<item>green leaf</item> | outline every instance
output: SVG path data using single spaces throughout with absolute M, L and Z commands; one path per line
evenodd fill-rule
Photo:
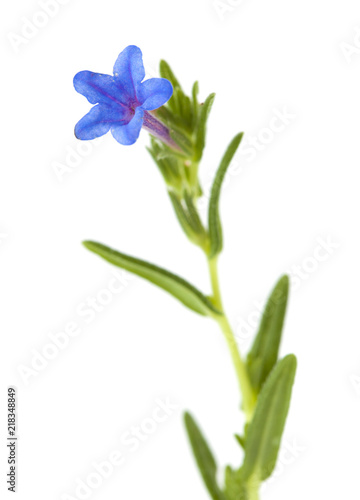
M 184 208 L 181 201 L 173 192 L 169 191 L 169 196 L 173 206 L 175 213 L 182 228 L 187 236 L 192 240 L 196 233 L 191 220 L 188 213 Z
M 92 241 L 82 242 L 86 248 L 102 257 L 109 262 L 117 266 L 148 280 L 152 283 L 167 291 L 189 308 L 199 314 L 211 316 L 215 314 L 221 314 L 213 305 L 208 298 L 188 282 L 174 274 L 155 265 L 124 254 L 114 250 L 102 244 Z
M 209 257 L 211 258 L 217 255 L 221 252 L 223 244 L 222 235 L 222 229 L 219 212 L 219 200 L 222 183 L 229 165 L 236 151 L 239 146 L 244 133 L 240 133 L 234 137 L 227 149 L 222 159 L 214 180 L 211 192 L 209 204 L 209 210 L 208 219 L 209 227 L 210 245 L 211 243 Z
M 179 176 L 172 170 L 174 169 L 169 168 L 170 163 L 167 157 L 161 155 L 161 153 L 154 140 L 151 140 L 152 144 L 152 148 L 147 147 L 147 149 L 156 164 L 164 178 L 165 182 L 170 185 L 174 184 L 176 179 Z
M 229 500 L 247 500 L 248 498 L 246 490 L 246 485 L 244 484 L 243 477 L 242 468 L 235 470 L 228 465 L 225 470 L 225 488 L 224 492 Z
M 182 90 L 179 82 L 176 78 L 173 72 L 167 62 L 161 59 L 160 64 L 160 76 L 170 81 L 173 87 L 173 93 L 172 97 L 168 101 L 167 105 L 173 112 L 178 113 L 180 112 L 180 104 L 178 98 L 177 89 Z
M 273 290 L 266 304 L 258 332 L 247 358 L 247 367 L 252 386 L 257 393 L 260 391 L 261 387 L 277 361 L 287 304 L 289 291 L 289 280 L 288 276 L 284 275 L 279 280 Z
M 246 443 L 245 457 L 243 467 L 243 476 L 245 481 L 249 481 L 257 479 L 262 481 L 268 478 L 271 474 L 275 466 L 281 440 L 290 403 L 292 388 L 294 381 L 297 361 L 294 355 L 288 355 L 276 364 L 265 383 L 260 393 L 255 411 L 254 416 L 249 426 Z
M 192 139 L 192 135 L 188 125 L 182 117 L 175 113 L 170 111 L 168 107 L 162 106 L 155 111 L 155 116 L 167 126 L 170 130 L 170 132 L 178 133 L 184 136 L 183 140 L 187 141 L 187 148 L 190 148 L 192 156 L 192 146 L 193 148 Z
M 203 150 L 205 146 L 206 129 L 206 125 L 208 117 L 210 112 L 215 98 L 215 93 L 211 93 L 207 98 L 204 103 L 200 106 L 200 110 L 198 123 L 195 142 L 195 156 L 194 160 L 199 162 L 202 156 Z
M 192 117 L 192 113 L 191 102 L 190 98 L 186 95 L 184 93 L 181 89 L 177 88 L 175 92 L 176 92 L 178 105 L 179 107 L 179 114 L 181 117 L 185 127 L 188 131 L 189 132 L 191 132 Z
M 173 113 L 169 110 L 169 108 L 164 105 L 152 112 L 161 121 L 166 125 L 175 121 L 175 117 Z
M 192 90 L 192 97 L 193 117 L 193 127 L 195 127 L 197 123 L 199 105 L 198 98 L 199 88 L 199 84 L 197 80 L 193 85 Z
M 238 434 L 236 434 L 234 435 L 236 440 L 243 450 L 245 450 L 245 445 L 246 441 L 245 441 L 244 437 Z
M 205 237 L 206 236 L 206 232 L 204 227 L 203 226 L 202 222 L 195 205 L 194 204 L 193 199 L 186 191 L 184 194 L 184 199 L 186 204 L 187 210 L 188 208 L 189 219 L 195 232 L 204 236 Z
M 175 213 L 182 228 L 189 239 L 195 244 L 201 247 L 206 253 L 208 246 L 208 237 L 192 199 L 192 197 L 186 192 L 182 192 L 183 198 L 169 190 L 168 194 L 172 203 Z
M 216 477 L 217 471 L 217 466 L 212 453 L 198 426 L 192 416 L 187 411 L 184 415 L 184 421 L 194 455 L 205 484 L 213 500 L 227 500 L 226 496 L 220 489 L 217 483 Z
M 185 157 L 191 157 L 192 153 L 192 148 L 193 146 L 190 140 L 186 135 L 187 134 L 177 131 L 179 130 L 174 129 L 170 129 L 169 133 L 171 137 L 181 148 Z
M 175 76 L 169 65 L 165 60 L 161 60 L 160 63 L 160 76 L 170 81 L 174 89 L 176 88 L 180 88 L 181 90 L 181 87 L 179 82 Z

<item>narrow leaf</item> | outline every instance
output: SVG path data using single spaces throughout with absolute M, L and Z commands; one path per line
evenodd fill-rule
M 254 390 L 258 393 L 269 374 L 277 361 L 287 304 L 289 291 L 289 278 L 285 274 L 277 283 L 272 292 L 266 304 L 258 332 L 247 358 L 247 366 L 250 379 Z
M 159 156 L 159 154 L 156 154 L 154 146 L 151 150 L 148 146 L 147 149 L 160 171 L 163 176 L 166 183 L 170 184 L 173 180 L 173 176 L 171 171 L 169 171 L 167 163 L 164 159 Z
M 191 222 L 195 232 L 197 232 L 197 233 L 205 236 L 206 234 L 205 230 L 202 223 L 201 219 L 196 208 L 194 204 L 193 199 L 186 191 L 184 194 L 184 199 L 188 210 L 189 218 Z
M 226 496 L 220 489 L 216 481 L 217 466 L 213 455 L 207 443 L 194 419 L 189 413 L 185 413 L 184 420 L 186 428 L 194 455 L 205 484 L 213 500 L 227 500 Z
M 197 80 L 193 85 L 192 90 L 192 95 L 191 93 L 192 99 L 192 103 L 191 101 L 192 107 L 192 129 L 195 130 L 197 126 L 199 114 L 199 104 L 198 100 L 199 84 Z
M 193 153 L 192 148 L 194 147 L 193 146 L 190 140 L 186 135 L 186 134 L 175 129 L 170 129 L 170 135 L 173 140 L 180 146 L 183 151 L 183 154 L 187 157 L 191 157 Z
M 173 87 L 173 94 L 165 106 L 170 108 L 174 113 L 178 114 L 180 110 L 179 107 L 179 102 L 178 97 L 177 90 L 181 88 L 180 84 L 167 62 L 161 59 L 160 64 L 160 76 L 170 81 Z
M 195 147 L 195 161 L 199 162 L 202 156 L 203 150 L 205 146 L 206 130 L 206 126 L 207 120 L 213 104 L 215 97 L 215 93 L 211 93 L 207 98 L 204 103 L 200 106 L 199 115 L 198 125 L 196 134 Z
M 194 120 L 193 126 L 194 125 L 195 127 L 196 123 L 198 114 L 198 110 L 199 106 L 198 100 L 199 84 L 197 80 L 196 82 L 194 82 L 192 89 L 192 101 L 194 116 L 193 114 Z
M 191 221 L 187 212 L 184 208 L 181 202 L 177 196 L 173 192 L 169 191 L 169 196 L 173 206 L 175 213 L 182 228 L 187 236 L 191 239 L 194 235 L 194 229 Z
M 82 242 L 86 248 L 102 257 L 109 262 L 117 266 L 148 280 L 171 294 L 189 308 L 199 314 L 212 316 L 220 313 L 203 294 L 188 282 L 174 274 L 155 265 L 121 253 L 99 243 L 91 241 Z
M 243 450 L 245 450 L 245 445 L 246 441 L 245 441 L 244 437 L 238 434 L 236 434 L 234 435 L 236 440 Z
M 186 95 L 184 93 L 181 89 L 177 89 L 177 99 L 179 103 L 179 108 L 181 117 L 187 130 L 191 132 L 192 113 L 191 104 L 190 98 Z
M 152 112 L 158 118 L 165 124 L 171 123 L 175 121 L 175 119 L 174 114 L 170 111 L 168 107 L 164 106 L 162 106 L 156 110 Z
M 187 123 L 184 121 L 183 117 L 178 115 L 174 110 L 172 111 L 166 106 L 162 106 L 154 112 L 156 117 L 166 125 L 170 129 L 178 132 L 183 134 L 192 140 L 192 136 Z
M 213 183 L 209 204 L 209 212 L 208 217 L 210 241 L 211 246 L 210 249 L 210 258 L 216 256 L 221 252 L 223 244 L 222 233 L 222 229 L 219 212 L 219 202 L 221 187 L 228 167 L 236 151 L 239 146 L 244 133 L 240 133 L 234 137 L 227 149 L 222 159 Z
M 243 466 L 243 477 L 246 482 L 252 477 L 262 481 L 268 478 L 274 470 L 291 398 L 291 393 L 296 371 L 296 359 L 294 355 L 288 355 L 276 364 L 260 392 L 254 416 L 249 426 L 246 442 L 245 458 Z
M 174 74 L 169 65 L 165 60 L 161 60 L 160 63 L 160 76 L 170 81 L 174 89 L 177 88 L 181 88 L 179 81 L 177 79 Z

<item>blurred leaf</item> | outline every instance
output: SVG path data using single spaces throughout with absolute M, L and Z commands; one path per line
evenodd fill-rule
M 185 137 L 190 145 L 191 153 L 193 148 L 192 139 L 192 135 L 191 131 L 188 126 L 188 125 L 182 117 L 169 110 L 168 106 L 163 106 L 157 109 L 154 113 L 157 118 L 161 121 L 169 128 L 171 132 L 179 133 Z
M 297 361 L 294 355 L 288 355 L 280 361 L 275 366 L 266 381 L 260 393 L 255 411 L 254 416 L 249 426 L 246 441 L 246 446 L 245 457 L 243 467 L 243 475 L 244 481 L 255 479 L 263 481 L 269 477 L 273 471 L 275 466 L 282 436 L 290 403 L 292 388 L 294 381 Z
M 222 229 L 219 212 L 219 200 L 222 183 L 229 165 L 243 137 L 243 132 L 234 137 L 227 149 L 218 169 L 213 184 L 209 204 L 209 212 L 208 219 L 209 223 L 210 249 L 209 257 L 211 258 L 217 255 L 221 252 L 223 244 L 222 235 Z
M 207 98 L 204 103 L 200 107 L 199 117 L 198 124 L 196 133 L 195 146 L 195 161 L 199 162 L 202 156 L 203 150 L 205 146 L 206 129 L 206 125 L 208 117 L 212 107 L 215 97 L 215 93 L 211 93 Z
M 198 81 L 197 81 L 193 84 L 192 91 L 192 96 L 193 116 L 193 127 L 194 129 L 197 123 L 199 107 L 198 99 L 199 85 Z
M 166 183 L 170 185 L 174 185 L 179 178 L 179 174 L 176 168 L 176 162 L 171 161 L 171 155 L 166 155 L 165 151 L 157 145 L 156 141 L 151 137 L 151 148 L 147 146 L 147 149 L 160 171 L 163 176 Z
M 184 199 L 188 210 L 189 218 L 193 227 L 195 232 L 204 236 L 205 237 L 206 235 L 205 228 L 204 228 L 201 220 L 197 210 L 194 204 L 193 199 L 186 191 L 184 194 Z
M 175 92 L 176 92 L 178 105 L 179 109 L 179 114 L 182 119 L 183 125 L 188 132 L 191 132 L 192 118 L 192 114 L 191 103 L 190 98 L 186 95 L 184 93 L 181 89 L 177 88 Z
M 242 473 L 242 468 L 235 470 L 228 465 L 225 470 L 225 491 L 226 497 L 230 500 L 246 500 L 248 499 L 245 485 L 243 480 Z
M 82 242 L 86 248 L 102 257 L 109 262 L 117 266 L 148 280 L 171 294 L 189 308 L 199 314 L 211 316 L 215 314 L 221 314 L 215 308 L 208 298 L 203 295 L 199 290 L 183 279 L 161 268 L 149 263 L 133 257 L 123 254 L 97 242 L 89 241 Z
M 177 91 L 178 89 L 182 90 L 179 82 L 176 78 L 173 72 L 167 62 L 161 59 L 160 64 L 160 76 L 170 81 L 173 87 L 173 93 L 172 97 L 168 100 L 167 106 L 176 113 L 180 113 L 180 109 Z
M 184 418 L 186 428 L 194 455 L 205 484 L 213 500 L 227 500 L 226 496 L 220 489 L 217 483 L 216 477 L 217 471 L 217 466 L 213 455 L 198 426 L 191 415 L 189 413 L 185 413 Z
M 254 390 L 258 393 L 269 374 L 277 361 L 288 298 L 289 288 L 289 280 L 288 276 L 284 275 L 279 280 L 273 290 L 266 304 L 258 332 L 247 358 L 247 366 L 250 379 Z
M 243 450 L 245 450 L 245 441 L 244 437 L 240 436 L 242 435 L 236 434 L 235 433 L 235 438 L 236 440 Z
M 192 242 L 198 245 L 202 248 L 204 248 L 206 244 L 206 239 L 207 235 L 203 227 L 199 225 L 201 221 L 200 222 L 196 219 L 196 215 L 191 213 L 183 204 L 182 200 L 180 200 L 176 194 L 170 191 L 169 192 L 169 196 L 173 206 L 176 215 L 181 226 L 185 233 Z
M 170 135 L 175 142 L 180 146 L 183 151 L 184 155 L 187 157 L 191 157 L 192 153 L 192 150 L 193 146 L 191 141 L 184 132 L 181 132 L 173 128 L 174 129 L 170 129 Z
M 199 93 L 199 82 L 197 81 L 195 81 L 191 91 L 192 101 L 192 103 L 194 111 L 196 118 L 199 110 L 199 104 L 198 97 L 197 97 Z
M 181 90 L 181 87 L 179 82 L 175 76 L 169 65 L 165 60 L 161 60 L 160 63 L 160 76 L 170 81 L 174 89 L 176 88 L 180 88 Z
M 175 121 L 175 117 L 174 115 L 167 106 L 164 105 L 159 108 L 153 111 L 152 113 L 161 121 L 166 125 Z
M 193 203 L 192 197 L 186 192 L 182 192 L 183 199 L 182 199 L 172 191 L 169 191 L 169 195 L 176 215 L 181 226 L 185 233 L 192 242 L 202 248 L 206 253 L 208 246 L 208 237 L 205 229 L 202 224 L 200 217 Z

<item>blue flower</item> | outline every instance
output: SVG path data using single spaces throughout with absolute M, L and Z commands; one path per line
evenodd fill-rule
M 75 136 L 81 140 L 90 140 L 102 136 L 110 130 L 113 136 L 120 144 L 129 145 L 135 143 L 139 136 L 141 127 L 145 128 L 151 133 L 165 142 L 172 147 L 176 147 L 170 136 L 168 129 L 149 112 L 158 108 L 167 102 L 173 94 L 172 84 L 167 80 L 162 78 L 153 78 L 143 81 L 145 74 L 141 51 L 138 47 L 130 45 L 120 53 L 114 66 L 114 76 L 84 71 L 78 72 L 74 78 L 74 86 L 77 92 L 85 96 L 91 104 L 96 104 L 75 126 Z

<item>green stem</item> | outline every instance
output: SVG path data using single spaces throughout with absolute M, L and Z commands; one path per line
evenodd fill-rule
M 209 269 L 213 294 L 213 299 L 215 303 L 216 306 L 221 310 L 223 310 L 222 299 L 220 289 L 218 274 L 217 261 L 217 257 L 216 257 L 208 259 L 208 261 Z
M 259 491 L 260 483 L 259 479 L 256 476 L 251 478 L 251 479 L 247 484 L 247 499 L 250 500 L 259 500 Z
M 259 500 L 259 498 L 260 498 L 258 489 L 251 489 L 253 490 L 248 490 L 248 500 Z
M 247 423 L 250 422 L 252 418 L 256 402 L 254 393 L 252 389 L 246 367 L 242 359 L 236 343 L 235 337 L 223 308 L 217 269 L 217 257 L 210 259 L 208 259 L 211 282 L 213 293 L 213 302 L 216 307 L 224 313 L 220 316 L 213 317 L 215 318 L 223 332 L 228 345 L 236 372 L 243 399 L 243 407 Z M 255 496 L 252 500 L 256 500 Z

